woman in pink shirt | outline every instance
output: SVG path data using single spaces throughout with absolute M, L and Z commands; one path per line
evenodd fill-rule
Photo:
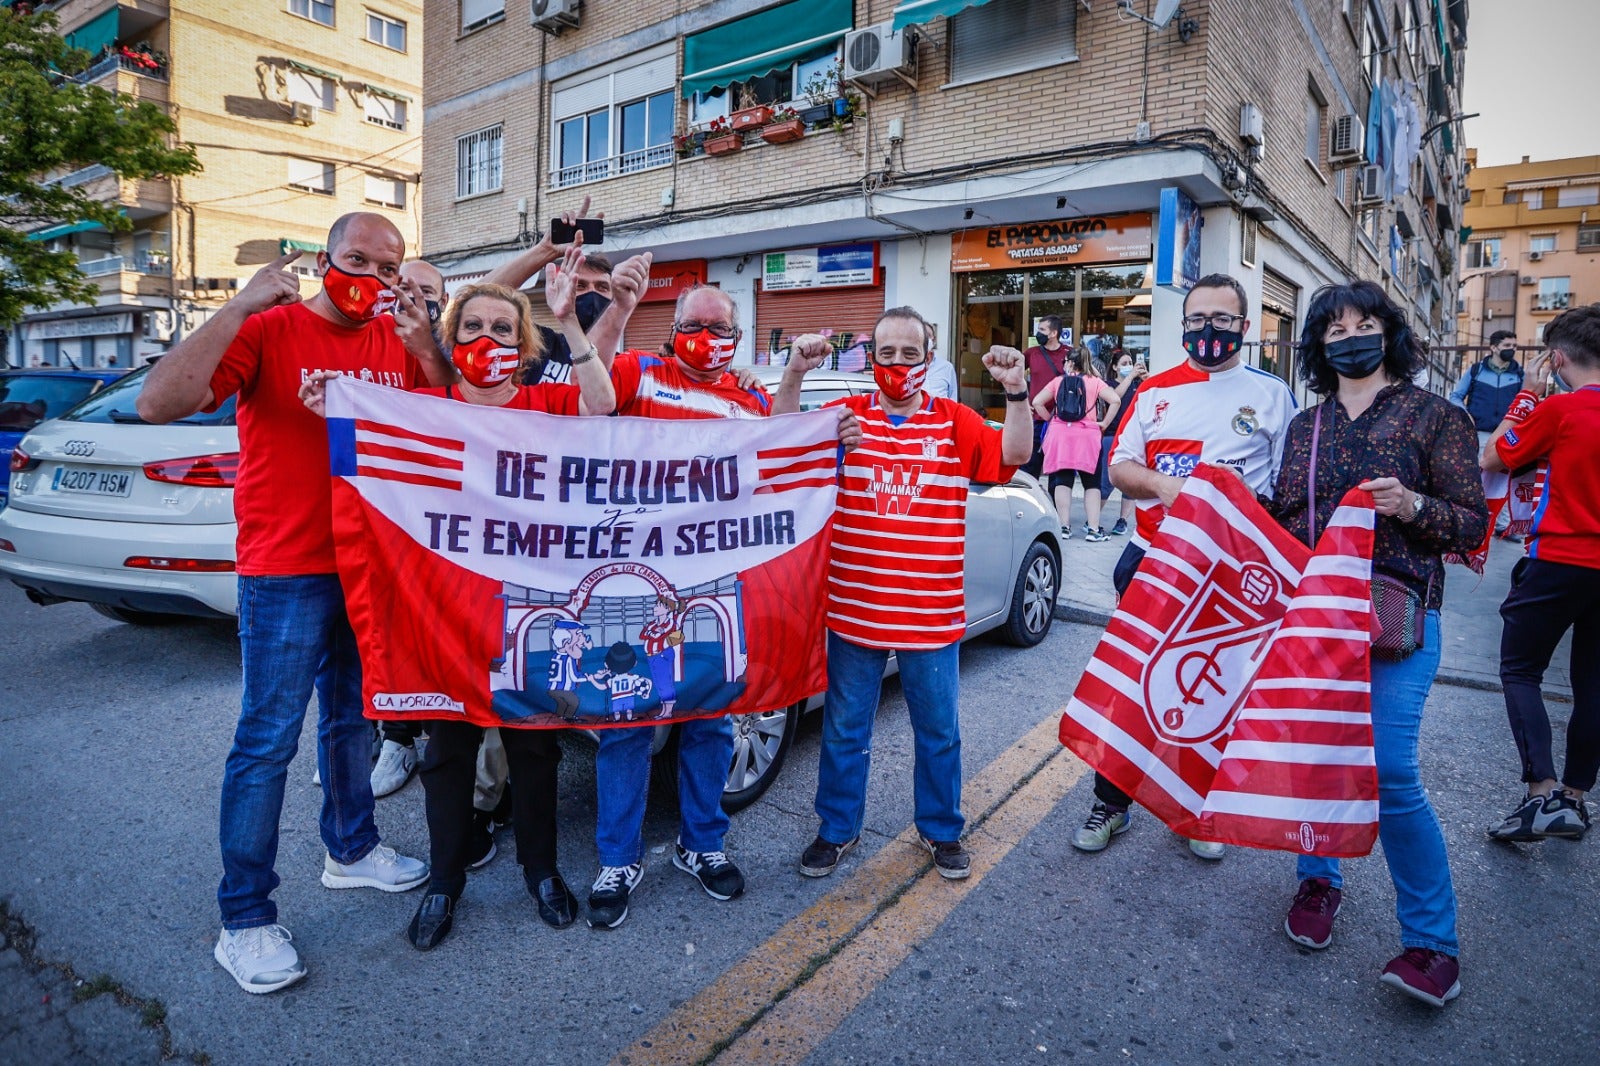
M 1066 361 L 1066 373 L 1053 379 L 1035 394 L 1031 404 L 1040 417 L 1050 417 L 1043 441 L 1043 471 L 1056 504 L 1064 538 L 1071 536 L 1070 518 L 1074 479 L 1083 484 L 1086 518 L 1083 533 L 1087 542 L 1096 543 L 1110 539 L 1100 524 L 1102 500 L 1100 486 L 1101 443 L 1104 427 L 1114 420 L 1121 401 L 1116 391 L 1096 374 L 1092 363 L 1080 349 L 1070 351 Z M 1103 399 L 1107 404 L 1104 416 L 1096 418 L 1097 402 Z M 1070 407 L 1058 409 L 1058 399 L 1064 391 Z

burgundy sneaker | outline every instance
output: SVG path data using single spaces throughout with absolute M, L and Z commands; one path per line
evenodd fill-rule
M 1333 922 L 1340 908 L 1342 891 L 1333 887 L 1326 877 L 1303 880 L 1284 922 L 1285 932 L 1291 940 L 1301 945 L 1318 950 L 1327 948 L 1331 942 Z
M 1459 964 L 1456 958 L 1434 950 L 1413 947 L 1407 949 L 1384 968 L 1380 981 L 1433 1006 L 1440 1007 L 1460 994 Z

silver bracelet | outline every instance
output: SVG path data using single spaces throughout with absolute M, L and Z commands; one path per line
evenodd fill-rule
M 570 365 L 574 367 L 583 365 L 596 358 L 598 354 L 596 346 L 591 343 L 586 351 L 580 355 L 571 356 Z

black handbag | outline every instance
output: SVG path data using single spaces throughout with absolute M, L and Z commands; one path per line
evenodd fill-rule
M 1373 639 L 1371 649 L 1373 656 L 1388 660 L 1403 660 L 1424 646 L 1426 617 L 1424 601 L 1410 586 L 1393 577 L 1374 572 L 1370 581 L 1374 615 L 1381 630 Z M 1308 482 L 1308 503 L 1309 543 L 1314 551 L 1317 538 L 1316 523 L 1317 519 L 1315 489 L 1320 428 L 1323 405 L 1319 404 L 1315 411 Z

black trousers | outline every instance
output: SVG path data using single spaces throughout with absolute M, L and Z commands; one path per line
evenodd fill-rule
M 484 729 L 460 721 L 432 721 L 427 724 L 430 737 L 420 767 L 430 839 L 430 893 L 445 893 L 457 897 L 464 891 L 474 813 L 473 803 L 477 756 Z M 517 860 L 531 879 L 539 880 L 557 873 L 557 770 L 562 755 L 557 734 L 551 730 L 502 728 L 501 737 L 508 763 Z
M 386 741 L 393 741 L 404 746 L 414 746 L 416 740 L 423 733 L 423 722 L 416 720 L 381 720 L 379 724 L 379 731 L 382 739 Z
M 1042 478 L 1042 464 L 1043 460 L 1042 443 L 1044 432 L 1048 424 L 1048 420 L 1033 422 L 1033 448 L 1030 458 L 1021 468 L 1036 478 Z
M 1126 592 L 1132 581 L 1145 554 L 1143 550 L 1130 542 L 1125 547 L 1113 571 L 1113 584 L 1119 600 Z M 1126 809 L 1132 805 L 1133 799 L 1096 771 L 1093 790 L 1096 799 L 1108 806 L 1119 809 Z
M 1568 726 L 1564 770 L 1559 779 L 1568 787 L 1586 792 L 1594 788 L 1600 768 L 1600 569 L 1525 558 L 1514 567 L 1509 594 L 1499 610 L 1503 620 L 1500 671 L 1511 729 L 1522 761 L 1522 778 L 1526 783 L 1556 779 L 1551 728 L 1541 690 L 1543 676 L 1561 638 L 1569 628 L 1573 634 L 1570 668 L 1575 703 Z

